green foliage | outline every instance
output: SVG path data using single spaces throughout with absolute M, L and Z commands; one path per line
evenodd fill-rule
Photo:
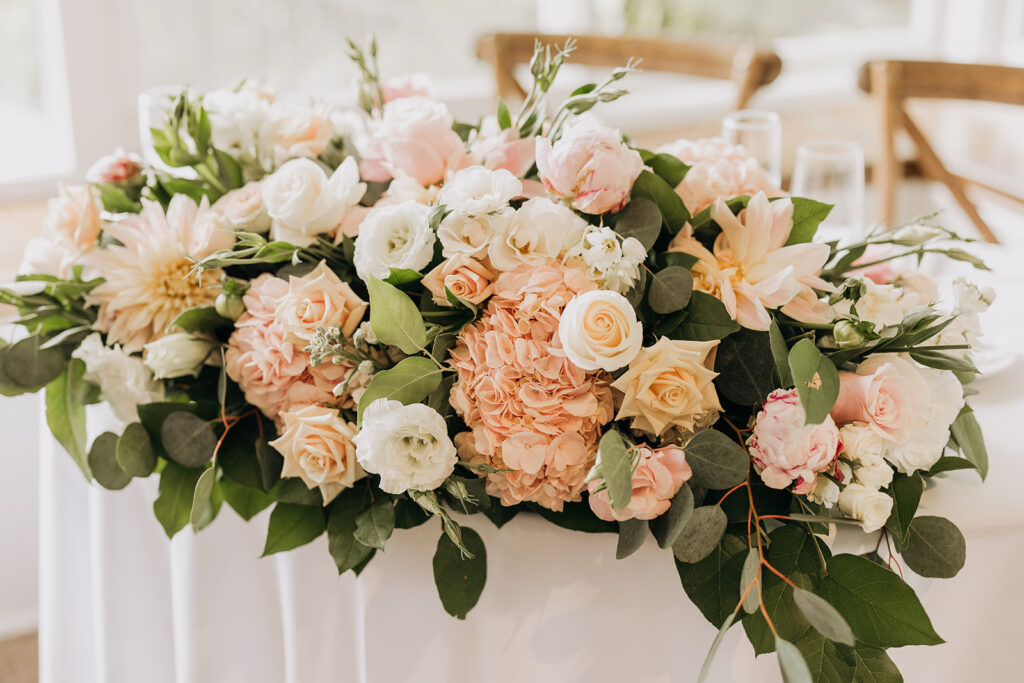
M 274 494 L 252 487 L 241 484 L 229 478 L 222 477 L 218 483 L 218 488 L 225 502 L 245 521 L 249 521 L 260 512 L 270 506 L 275 500 Z
M 966 558 L 966 542 L 962 533 L 954 524 L 945 518 L 934 516 L 920 516 L 913 519 L 909 526 L 905 544 L 902 551 L 902 556 L 907 565 L 919 575 L 932 578 L 952 578 L 963 568 Z
M 370 276 L 368 283 L 370 310 L 370 322 L 374 333 L 382 343 L 395 346 L 408 354 L 416 354 L 423 350 L 427 341 L 425 324 L 418 308 L 409 297 L 396 287 L 374 277 Z
M 753 613 L 759 609 L 760 601 L 756 583 L 760 581 L 761 558 L 759 550 L 752 546 L 748 552 L 741 571 L 739 589 L 741 596 L 745 595 L 742 604 L 743 611 L 748 614 Z M 752 588 L 748 589 L 754 584 Z
M 693 289 L 693 279 L 688 269 L 678 266 L 670 266 L 657 272 L 651 277 L 648 292 L 648 303 L 654 312 L 663 315 L 671 314 L 686 307 L 690 300 Z
M 217 311 L 215 305 L 191 308 L 183 312 L 172 322 L 172 326 L 177 326 L 188 332 L 209 335 L 216 337 L 229 335 L 233 328 L 233 321 L 220 315 Z
M 124 472 L 133 477 L 148 477 L 155 469 L 157 462 L 157 457 L 150 440 L 149 434 L 142 424 L 137 422 L 128 424 L 116 444 L 116 461 Z
M 807 424 L 820 424 L 828 415 L 834 405 L 839 393 L 839 379 L 838 372 L 834 364 L 818 350 L 813 341 L 809 339 L 802 339 L 791 348 L 789 355 L 789 365 L 798 394 L 805 412 Z
M 322 534 L 327 526 L 323 508 L 319 507 L 279 502 L 271 512 L 265 546 L 262 557 L 299 547 L 312 541 Z
M 443 606 L 447 613 L 462 621 L 478 601 L 486 582 L 487 567 L 486 562 L 486 549 L 478 533 L 468 527 L 462 527 L 462 541 L 469 555 L 459 548 L 446 533 L 439 537 L 432 563 L 435 583 Z
M 650 251 L 660 235 L 662 226 L 662 217 L 657 205 L 652 201 L 643 197 L 635 197 L 620 211 L 614 215 L 614 229 L 623 238 L 633 237 L 642 243 L 646 250 Z
M 635 181 L 632 190 L 632 197 L 638 197 L 650 200 L 657 206 L 661 214 L 665 230 L 671 235 L 676 234 L 691 216 L 677 193 L 663 178 L 648 170 L 643 170 Z
M 594 473 L 605 481 L 603 485 L 607 488 L 612 507 L 617 510 L 621 510 L 629 504 L 632 494 L 632 461 L 630 451 L 626 446 L 620 433 L 614 429 L 610 429 L 602 437 L 599 443 L 596 463 L 594 467 Z
M 721 625 L 718 632 L 711 645 L 703 663 L 697 679 L 698 683 L 705 681 L 710 671 L 710 667 L 713 661 L 715 655 L 725 635 L 734 622 L 737 613 L 734 611 L 727 616 Z
M 161 471 L 157 498 L 153 503 L 154 514 L 170 539 L 190 522 L 192 506 L 196 485 L 203 472 L 201 468 L 186 468 L 174 462 L 168 462 Z
M 355 540 L 367 547 L 383 550 L 386 542 L 390 537 L 395 527 L 395 506 L 391 497 L 382 493 L 373 502 L 370 506 L 358 514 L 356 518 L 356 528 L 353 534 Z
M 357 519 L 369 501 L 369 490 L 362 486 L 346 489 L 331 503 L 327 524 L 328 542 L 329 552 L 334 560 L 340 574 L 356 568 L 373 555 L 375 550 L 359 542 L 355 537 L 357 526 Z
M 641 151 L 645 164 L 653 170 L 655 174 L 662 178 L 670 187 L 675 188 L 682 182 L 690 167 L 675 156 L 667 153 L 649 153 L 645 154 Z
M 180 410 L 166 416 L 161 425 L 161 442 L 170 459 L 185 467 L 199 467 L 210 461 L 213 456 L 217 443 L 217 438 L 209 422 L 188 411 Z
M 699 563 L 713 553 L 720 545 L 728 523 L 725 514 L 719 506 L 711 505 L 696 508 L 678 535 L 672 547 L 674 556 L 679 562 L 692 563 Z
M 792 372 L 789 366 L 788 349 L 784 338 L 777 322 L 773 319 L 768 332 L 770 347 L 775 364 L 776 370 L 776 376 L 778 380 L 778 386 L 782 388 L 790 387 L 794 384 Z
M 215 518 L 223 499 L 217 485 L 217 468 L 212 466 L 204 470 L 195 486 L 190 514 L 190 522 L 193 528 L 197 532 L 206 527 Z
M 820 224 L 832 210 L 832 205 L 805 198 L 795 197 L 791 199 L 793 206 L 793 225 L 786 243 L 788 245 L 811 242 Z
M 108 490 L 120 490 L 127 486 L 132 477 L 121 469 L 116 459 L 116 448 L 118 441 L 118 436 L 111 432 L 104 432 L 95 439 L 88 453 L 88 465 L 95 481 Z
M 722 339 L 739 330 L 740 326 L 732 319 L 724 305 L 717 298 L 699 291 L 693 291 L 683 316 L 672 324 L 660 327 L 661 333 L 673 339 L 700 341 Z
M 793 644 L 779 637 L 776 637 L 776 648 L 778 655 L 778 660 L 784 683 L 812 683 L 812 677 L 806 661 L 798 648 Z
M 738 589 L 742 567 L 748 548 L 745 540 L 735 534 L 727 533 L 722 538 L 717 547 L 701 561 L 694 563 L 676 561 L 676 566 L 683 588 L 690 599 L 710 622 L 717 627 L 721 627 L 736 607 L 740 597 Z
M 951 433 L 965 458 L 973 464 L 983 479 L 987 476 L 989 464 L 987 450 L 981 429 L 970 407 L 965 405 L 958 416 L 951 425 Z
M 323 496 L 318 488 L 309 488 L 302 479 L 295 477 L 289 477 L 281 480 L 280 484 L 277 488 L 276 501 L 284 503 L 317 507 L 324 507 Z
M 35 391 L 57 379 L 64 372 L 67 361 L 64 354 L 59 348 L 50 347 L 45 349 L 43 339 L 38 335 L 31 335 L 4 349 L 2 359 L 4 376 L 10 382 L 31 391 Z
M 886 523 L 886 527 L 895 542 L 897 549 L 903 549 L 909 527 L 917 510 L 923 490 L 923 477 L 918 473 L 908 476 L 896 472 L 888 490 L 894 501 L 890 516 Z
M 632 518 L 618 523 L 619 529 L 616 553 L 616 559 L 624 559 L 639 549 L 647 539 L 649 530 L 648 523 L 643 520 Z
M 419 402 L 428 397 L 441 384 L 442 372 L 430 359 L 420 356 L 411 356 L 404 359 L 392 368 L 379 372 L 374 375 L 360 399 L 358 407 L 358 419 L 360 423 L 365 409 L 374 401 L 382 398 L 398 401 L 406 405 Z
M 607 522 L 596 517 L 591 510 L 586 502 L 568 502 L 564 504 L 562 512 L 557 512 L 535 503 L 527 503 L 527 508 L 531 510 L 550 522 L 560 527 L 571 530 L 589 533 L 617 533 L 617 525 L 612 522 Z
M 64 449 L 68 452 L 87 478 L 91 478 L 90 466 L 87 460 L 86 441 L 85 406 L 83 398 L 87 393 L 90 385 L 82 378 L 86 367 L 82 361 L 75 359 L 47 385 L 45 399 L 45 409 L 47 424 L 51 432 Z
M 692 490 L 688 484 L 684 482 L 672 500 L 669 508 L 666 512 L 650 522 L 650 529 L 660 548 L 671 548 L 694 511 L 694 498 Z
M 749 456 L 744 448 L 724 434 L 715 430 L 704 430 L 696 434 L 685 446 L 687 461 L 693 472 L 693 481 L 709 489 L 724 490 L 744 481 L 749 469 Z
M 715 359 L 715 369 L 719 374 L 715 381 L 716 390 L 728 400 L 742 406 L 754 406 L 763 402 L 765 398 L 776 386 L 774 379 L 775 365 L 768 333 L 751 331 L 744 329 L 723 339 L 718 347 Z
M 820 633 L 832 641 L 842 643 L 852 647 L 856 642 L 852 631 L 840 613 L 829 603 L 822 598 L 809 591 L 799 588 L 795 588 L 793 597 L 795 605 L 811 625 Z

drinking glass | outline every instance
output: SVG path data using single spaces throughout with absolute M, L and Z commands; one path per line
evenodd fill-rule
M 781 185 L 781 161 L 782 135 L 780 119 L 776 113 L 762 110 L 746 109 L 730 113 L 722 121 L 722 137 L 731 144 L 742 145 L 767 173 L 770 180 L 777 186 Z
M 826 240 L 852 241 L 864 235 L 865 192 L 865 165 L 863 151 L 859 143 L 837 139 L 817 139 L 806 141 L 798 147 L 790 191 L 793 196 L 810 198 L 833 205 L 833 209 L 819 227 L 818 233 Z

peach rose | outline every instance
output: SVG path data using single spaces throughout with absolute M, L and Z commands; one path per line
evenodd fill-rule
M 669 509 L 672 499 L 683 485 L 693 474 L 685 459 L 684 451 L 679 446 L 671 445 L 653 450 L 646 446 L 638 446 L 639 460 L 632 478 L 632 497 L 629 504 L 621 510 L 616 510 L 612 507 L 607 489 L 596 491 L 602 480 L 592 481 L 587 485 L 590 492 L 589 505 L 596 516 L 605 521 L 623 521 L 629 519 L 651 520 L 663 514 Z
M 299 107 L 286 109 L 273 120 L 273 151 L 275 164 L 280 165 L 291 159 L 300 157 L 315 158 L 326 149 L 334 134 L 334 127 L 331 117 L 331 107 L 325 104 L 318 104 L 311 107 Z
M 441 306 L 451 306 L 445 291 L 446 287 L 459 299 L 478 306 L 493 293 L 493 282 L 496 274 L 479 262 L 461 254 L 456 254 L 433 269 L 422 280 L 422 284 L 432 293 L 434 302 Z
M 325 261 L 321 261 L 314 270 L 302 277 L 290 276 L 288 286 L 288 292 L 280 301 L 275 312 L 275 317 L 281 324 L 287 340 L 302 347 L 306 345 L 318 327 L 340 327 L 343 335 L 349 338 L 364 316 L 368 304 L 355 294 L 348 283 L 342 282 L 335 273 L 328 268 Z
M 643 339 L 643 327 L 637 318 L 634 308 L 622 294 L 605 290 L 596 290 L 577 295 L 565 308 L 560 319 L 558 335 L 568 359 L 582 369 L 614 371 L 629 364 L 640 351 Z
M 460 168 L 465 157 L 462 141 L 452 128 L 454 117 L 444 104 L 421 96 L 399 98 L 385 104 L 382 117 L 375 125 L 374 138 L 385 168 L 394 176 L 405 175 L 412 177 L 421 185 L 426 186 L 438 183 L 444 178 L 446 171 Z M 379 175 L 374 172 L 374 180 Z
M 300 477 L 309 489 L 320 488 L 324 505 L 332 501 L 343 489 L 351 487 L 356 480 L 366 476 L 356 459 L 353 439 L 357 432 L 357 427 L 341 418 L 336 409 L 312 405 L 300 409 L 281 413 L 283 429 L 279 438 L 269 443 L 283 456 L 282 477 Z
M 248 183 L 242 187 L 228 192 L 215 202 L 211 208 L 214 212 L 222 218 L 228 228 L 234 231 L 243 231 L 259 233 L 265 233 L 271 228 L 271 219 L 266 209 L 262 195 L 262 184 L 258 181 Z
M 840 372 L 840 393 L 831 412 L 831 417 L 837 424 L 842 425 L 855 421 L 866 422 L 885 440 L 900 442 L 905 441 L 922 423 L 928 412 L 929 387 L 915 367 L 907 361 L 893 354 L 880 354 L 870 358 L 859 366 L 856 373 Z
M 623 402 L 615 419 L 633 418 L 632 428 L 658 436 L 671 427 L 676 427 L 685 432 L 691 432 L 699 426 L 710 424 L 722 409 L 713 382 L 716 372 L 708 369 L 709 355 L 717 347 L 718 341 L 693 341 L 671 340 L 663 336 L 655 345 L 642 349 L 626 370 L 611 386 L 623 394 Z
M 618 131 L 603 126 L 590 117 L 582 117 L 573 124 L 566 126 L 560 139 L 553 144 L 548 138 L 537 137 L 535 153 L 539 175 L 548 191 L 560 197 L 570 199 L 574 208 L 587 214 L 602 214 L 619 210 L 628 202 L 632 185 L 645 166 L 639 153 L 624 144 Z

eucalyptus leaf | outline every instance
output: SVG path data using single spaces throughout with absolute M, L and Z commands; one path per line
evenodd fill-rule
M 465 619 L 467 614 L 478 601 L 486 582 L 487 569 L 486 560 L 486 549 L 478 533 L 468 527 L 462 527 L 462 542 L 473 557 L 466 557 L 445 532 L 440 535 L 432 563 L 435 583 L 443 606 L 447 613 L 459 619 Z
M 376 337 L 384 344 L 396 346 L 408 355 L 420 352 L 426 345 L 426 328 L 419 310 L 409 297 L 399 289 L 371 275 L 367 283 L 370 302 L 370 323 Z
M 777 637 L 776 642 L 779 664 L 784 683 L 814 683 L 806 661 L 798 648 L 788 641 Z
M 633 183 L 632 196 L 645 198 L 655 202 L 663 218 L 663 224 L 670 234 L 674 235 L 678 232 L 690 216 L 682 200 L 672 187 L 662 178 L 651 171 L 643 170 Z
M 908 566 L 919 575 L 931 578 L 952 578 L 963 568 L 966 558 L 966 542 L 963 535 L 956 525 L 944 518 L 935 516 L 920 516 L 913 519 L 909 526 L 905 546 L 902 551 L 902 556 Z
M 270 516 L 266 541 L 262 557 L 299 547 L 312 541 L 322 534 L 326 527 L 324 508 L 279 502 L 274 508 Z
M 703 292 L 693 291 L 686 309 L 687 315 L 685 319 L 676 329 L 666 331 L 666 335 L 673 339 L 692 340 L 701 341 L 721 339 L 739 330 L 740 326 L 734 321 L 723 304 L 716 298 Z
M 698 683 L 706 681 L 715 655 L 726 633 L 732 625 L 735 619 L 736 612 L 732 612 L 726 618 L 715 637 L 703 662 L 697 679 Z
M 817 631 L 830 640 L 842 643 L 852 647 L 855 643 L 854 634 L 840 613 L 829 603 L 819 596 L 801 588 L 795 588 L 794 593 L 794 602 L 806 619 Z
M 634 518 L 619 522 L 619 531 L 616 552 L 616 559 L 623 559 L 632 554 L 642 546 L 647 538 L 649 527 L 646 521 Z
M 42 341 L 38 334 L 25 338 L 6 348 L 2 357 L 4 374 L 12 381 L 22 387 L 36 389 L 48 384 L 56 379 L 65 370 L 66 360 L 63 352 L 56 348 L 40 348 Z
M 719 506 L 715 505 L 697 507 L 689 520 L 683 528 L 673 545 L 673 553 L 678 561 L 692 563 L 700 562 L 713 552 L 720 542 L 727 526 L 727 519 L 725 514 Z
M 195 486 L 190 516 L 190 522 L 193 528 L 197 532 L 209 524 L 215 516 L 215 507 L 213 499 L 214 488 L 216 484 L 216 467 L 209 467 L 203 471 Z
M 383 550 L 386 542 L 390 537 L 395 527 L 395 509 L 393 501 L 390 496 L 382 494 L 366 509 L 362 511 L 356 518 L 356 529 L 353 535 L 355 540 L 368 547 L 379 549 Z
M 142 424 L 137 422 L 128 424 L 119 439 L 116 446 L 116 460 L 122 470 L 133 477 L 148 477 L 155 470 L 157 459 L 148 432 Z
M 660 548 L 668 548 L 672 546 L 692 514 L 694 509 L 694 498 L 692 490 L 688 484 L 684 482 L 671 501 L 669 509 L 664 513 L 650 522 L 650 529 Z
M 834 405 L 839 393 L 839 379 L 838 372 L 834 364 L 818 350 L 813 341 L 805 338 L 796 343 L 789 351 L 789 364 L 793 378 L 806 418 L 806 424 L 820 424 L 828 416 Z
M 740 598 L 738 588 L 742 565 L 749 547 L 745 541 L 735 534 L 727 533 L 715 549 L 704 559 L 695 563 L 675 561 L 676 568 L 686 594 L 703 615 L 716 627 L 721 627 L 729 615 L 733 613 Z
M 693 287 L 693 281 L 689 270 L 678 266 L 670 266 L 655 273 L 651 279 L 647 295 L 649 304 L 655 313 L 666 315 L 681 310 L 686 307 L 690 300 Z
M 751 614 L 758 610 L 760 603 L 758 586 L 750 587 L 752 583 L 759 580 L 761 564 L 760 553 L 756 547 L 751 547 L 748 552 L 742 568 L 739 589 L 741 596 L 746 594 L 741 607 L 747 614 Z
M 629 504 L 632 494 L 632 465 L 630 455 L 620 433 L 613 429 L 605 433 L 600 439 L 595 467 L 599 469 L 607 488 L 612 507 L 617 510 L 621 510 Z
M 88 464 L 95 481 L 108 490 L 119 490 L 125 488 L 130 482 L 132 477 L 121 469 L 116 458 L 117 434 L 110 432 L 104 432 L 95 439 L 88 453 Z
M 615 231 L 623 238 L 633 237 L 642 243 L 647 252 L 652 249 L 661 232 L 662 224 L 662 217 L 657 205 L 652 201 L 643 197 L 635 197 L 615 216 Z
M 210 461 L 213 456 L 217 443 L 217 439 L 209 422 L 190 412 L 184 411 L 170 413 L 163 421 L 161 427 L 161 441 L 170 459 L 186 467 L 199 467 Z
M 374 401 L 382 398 L 398 401 L 406 405 L 420 401 L 430 395 L 440 384 L 442 377 L 442 372 L 431 360 L 421 356 L 409 356 L 390 369 L 379 372 L 374 375 L 360 399 L 358 409 L 358 419 L 361 424 L 363 412 Z
M 741 482 L 746 478 L 750 464 L 749 456 L 746 450 L 732 439 L 717 430 L 708 429 L 695 434 L 685 446 L 687 461 L 691 468 L 694 482 L 709 489 L 718 490 L 727 489 Z

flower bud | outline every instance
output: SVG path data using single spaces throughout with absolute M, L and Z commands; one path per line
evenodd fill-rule
M 852 321 L 843 319 L 836 322 L 833 329 L 833 335 L 839 348 L 844 348 L 857 347 L 861 345 L 865 342 L 865 337 Z
M 127 153 L 119 147 L 114 153 L 100 158 L 86 172 L 86 181 L 95 184 L 110 184 L 124 188 L 141 186 L 144 182 L 142 175 L 143 166 L 141 158 L 134 154 Z
M 914 224 L 898 229 L 893 237 L 893 243 L 902 246 L 918 246 L 933 239 L 943 236 L 945 233 L 940 229 L 930 226 L 922 224 Z
M 237 320 L 245 310 L 244 302 L 241 297 L 235 294 L 224 291 L 219 294 L 215 301 L 215 309 L 218 314 L 225 318 L 232 320 Z
M 211 342 L 187 333 L 182 332 L 171 334 L 145 345 L 145 363 L 153 372 L 157 379 L 177 378 L 187 375 L 196 376 L 215 345 Z

